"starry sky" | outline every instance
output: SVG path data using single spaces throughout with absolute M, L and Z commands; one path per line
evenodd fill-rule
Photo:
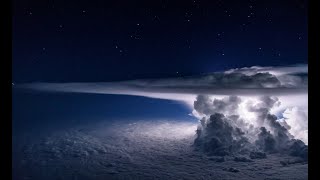
M 103 82 L 115 82 L 135 79 L 156 78 L 171 78 L 187 76 L 202 77 L 201 74 L 253 66 L 286 66 L 308 64 L 308 0 L 302 0 L 40 0 L 12 0 L 12 133 L 14 144 L 22 144 L 31 133 L 30 138 L 44 137 L 50 133 L 87 124 L 92 125 L 99 122 L 135 120 L 162 120 L 198 123 L 197 117 L 192 115 L 193 107 L 181 101 L 169 99 L 158 99 L 140 96 L 79 93 L 57 93 L 27 90 L 18 88 L 20 84 L 39 82 L 53 83 L 74 82 L 97 84 Z
M 13 82 L 33 82 L 37 81 L 54 82 L 87 82 L 114 81 L 141 78 L 153 78 L 192 75 L 240 67 L 257 65 L 264 66 L 275 66 L 307 63 L 307 22 L 307 1 L 301 0 L 270 0 L 266 1 L 250 0 L 226 1 L 194 0 L 175 1 L 163 0 L 144 1 L 106 0 L 45 0 L 41 1 L 29 0 L 14 0 L 13 5 Z

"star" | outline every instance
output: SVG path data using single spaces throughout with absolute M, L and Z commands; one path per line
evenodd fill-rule
M 153 22 L 154 21 L 160 21 L 160 18 L 158 16 L 154 16 Z

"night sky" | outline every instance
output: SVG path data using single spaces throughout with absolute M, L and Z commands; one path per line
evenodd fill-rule
M 12 179 L 52 180 L 57 179 L 202 179 L 307 179 L 308 173 L 308 0 L 302 0 L 104 0 L 13 0 L 12 6 Z
M 13 7 L 13 83 L 41 81 L 50 82 L 66 82 L 75 81 L 80 82 L 111 81 L 141 78 L 149 78 L 191 75 L 253 65 L 268 66 L 289 65 L 307 63 L 307 2 L 299 0 L 237 1 L 208 1 L 202 0 L 170 1 L 166 0 L 138 1 L 110 0 L 106 1 L 60 0 L 45 0 L 41 1 L 27 0 L 14 0 Z

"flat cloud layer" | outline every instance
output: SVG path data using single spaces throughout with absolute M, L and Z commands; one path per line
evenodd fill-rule
M 173 120 L 154 120 L 128 121 L 118 120 L 116 124 L 108 121 L 86 125 L 81 125 L 42 136 L 38 139 L 33 137 L 25 138 L 13 145 L 14 152 L 13 167 L 13 179 L 43 179 L 47 180 L 66 179 L 104 180 L 109 179 L 159 179 L 174 180 L 183 178 L 188 180 L 213 179 L 230 179 L 245 180 L 268 179 L 307 179 L 308 175 L 308 164 L 301 162 L 300 158 L 281 154 L 271 154 L 264 158 L 259 159 L 257 154 L 255 158 L 244 161 L 240 158 L 236 158 L 229 156 L 222 158 L 214 156 L 207 156 L 201 152 L 193 150 L 194 132 L 196 128 L 196 123 L 185 122 Z
M 168 93 L 191 94 L 195 95 L 200 94 L 225 95 L 242 95 L 246 96 L 259 95 L 277 95 L 300 94 L 307 94 L 308 80 L 307 65 L 298 65 L 300 66 L 280 67 L 260 67 L 256 66 L 248 68 L 233 69 L 223 72 L 218 72 L 196 76 L 183 77 L 160 79 L 145 79 L 125 81 L 115 82 L 73 83 L 32 83 L 16 85 L 16 87 L 45 91 L 68 92 L 88 93 L 111 94 L 122 94 L 148 96 L 148 93 Z

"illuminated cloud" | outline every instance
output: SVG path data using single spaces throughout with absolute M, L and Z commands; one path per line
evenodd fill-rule
M 199 94 L 222 95 L 241 95 L 245 96 L 262 95 L 274 95 L 303 94 L 307 93 L 308 82 L 308 78 L 306 70 L 307 65 L 300 65 L 300 66 L 267 68 L 257 67 L 256 66 L 248 68 L 234 69 L 223 72 L 218 72 L 196 76 L 183 77 L 160 79 L 145 79 L 125 81 L 115 82 L 101 82 L 87 83 L 83 82 L 79 83 L 34 83 L 22 84 L 15 86 L 25 88 L 44 91 L 69 92 L 86 93 L 113 94 L 119 94 L 134 95 L 152 97 L 160 96 L 164 94 L 187 94 L 195 95 Z
M 283 113 L 283 118 L 278 121 L 285 123 L 284 122 L 288 125 L 289 132 L 293 135 L 298 139 L 300 139 L 306 143 L 307 145 L 308 143 L 308 114 L 307 110 L 304 110 L 300 108 L 296 107 L 290 107 L 292 108 L 287 108 Z
M 232 115 L 237 115 L 241 118 L 231 117 L 235 124 L 247 124 L 243 126 L 244 130 L 249 130 L 248 123 L 258 128 L 252 135 L 257 135 L 260 131 L 259 127 L 266 127 L 272 134 L 276 131 L 275 127 L 280 123 L 273 124 L 279 119 L 274 119 L 272 115 L 278 116 L 283 114 L 283 121 L 279 120 L 288 130 L 293 136 L 302 140 L 307 144 L 307 116 L 303 115 L 297 111 L 293 111 L 288 108 L 296 107 L 303 110 L 307 113 L 308 70 L 307 65 L 295 65 L 297 66 L 277 67 L 265 67 L 255 66 L 236 69 L 232 69 L 222 72 L 217 72 L 195 76 L 160 79 L 142 79 L 116 82 L 68 83 L 36 83 L 18 84 L 13 88 L 20 88 L 43 91 L 54 92 L 88 93 L 107 94 L 117 94 L 139 96 L 172 100 L 184 102 L 193 110 L 192 115 L 198 118 L 199 120 L 205 117 L 208 119 L 212 114 L 219 113 L 223 114 L 227 118 Z M 249 135 L 248 140 L 253 139 Z
M 197 131 L 197 138 L 194 143 L 199 149 L 207 153 L 220 156 L 235 154 L 247 154 L 258 151 L 265 153 L 285 153 L 307 159 L 307 147 L 303 141 L 307 141 L 307 137 L 303 134 L 303 130 L 307 130 L 306 119 L 304 112 L 299 112 L 295 109 L 288 112 L 288 108 L 284 113 L 285 120 L 281 122 L 276 115 L 271 114 L 271 109 L 280 105 L 281 103 L 277 97 L 262 96 L 253 100 L 242 100 L 240 97 L 234 96 L 225 97 L 221 99 L 214 98 L 209 96 L 199 95 L 194 103 L 194 108 L 198 115 L 203 115 L 200 121 Z M 251 112 L 252 116 L 248 116 Z M 290 127 L 292 124 L 293 128 Z

